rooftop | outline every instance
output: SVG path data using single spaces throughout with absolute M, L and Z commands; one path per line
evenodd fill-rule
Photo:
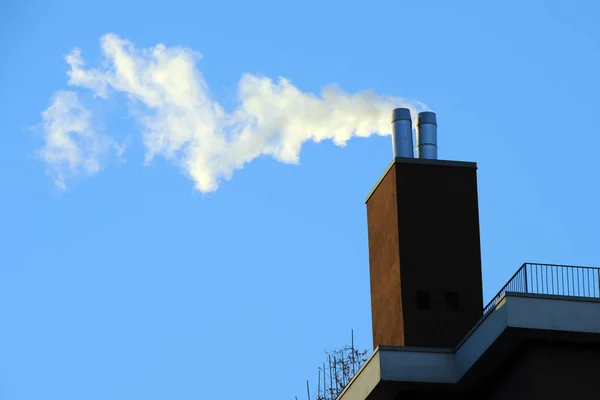
M 453 387 L 467 387 L 484 382 L 490 377 L 517 351 L 522 343 L 529 340 L 556 340 L 574 343 L 600 343 L 600 268 L 525 263 L 513 276 L 484 309 L 480 320 L 454 349 L 429 349 L 409 347 L 379 346 L 350 382 L 338 398 L 345 400 L 363 400 L 375 395 L 379 399 L 394 399 L 398 393 L 414 390 L 425 383 L 436 386 L 440 390 L 449 390 Z

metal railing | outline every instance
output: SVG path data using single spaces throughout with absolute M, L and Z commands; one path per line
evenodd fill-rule
M 579 297 L 600 298 L 600 268 L 590 267 L 573 266 L 525 263 L 520 268 L 492 300 L 484 309 L 483 314 L 486 315 L 494 308 L 506 292 L 510 292 Z

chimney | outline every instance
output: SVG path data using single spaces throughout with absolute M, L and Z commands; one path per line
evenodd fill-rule
M 380 345 L 449 348 L 454 347 L 481 317 L 483 307 L 476 163 L 469 162 L 437 160 L 436 123 L 435 113 L 420 113 L 418 124 L 418 159 L 408 154 L 408 146 L 400 146 L 403 152 L 397 153 L 397 143 L 406 143 L 407 112 L 393 110 L 394 134 L 394 152 L 396 156 L 366 200 L 367 211 L 373 334 L 374 348 Z M 402 140 L 396 139 L 398 131 Z
M 437 122 L 435 113 L 429 111 L 425 112 L 421 112 L 418 114 L 417 133 L 417 143 L 418 141 L 417 149 L 418 157 L 424 159 L 437 159 Z
M 393 132 L 392 137 L 392 142 L 394 157 L 413 158 L 412 122 L 410 110 L 406 108 L 397 108 L 393 110 L 392 119 Z

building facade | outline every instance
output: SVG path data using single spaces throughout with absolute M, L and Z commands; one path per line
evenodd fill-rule
M 412 158 L 412 126 L 408 110 L 396 109 L 393 113 L 395 158 L 367 198 L 371 299 L 374 352 L 337 398 L 344 400 L 460 399 L 472 396 L 479 399 L 531 399 L 600 398 L 600 360 L 600 269 L 558 265 L 524 264 L 487 306 L 483 306 L 477 179 L 477 164 L 468 162 L 437 160 L 437 122 L 434 113 L 421 113 L 417 124 L 418 158 Z

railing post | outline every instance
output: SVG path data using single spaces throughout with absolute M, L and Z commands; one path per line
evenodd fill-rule
M 523 266 L 524 270 L 524 275 L 525 289 L 525 293 L 528 293 L 528 287 L 527 270 L 527 264 L 526 262 Z

